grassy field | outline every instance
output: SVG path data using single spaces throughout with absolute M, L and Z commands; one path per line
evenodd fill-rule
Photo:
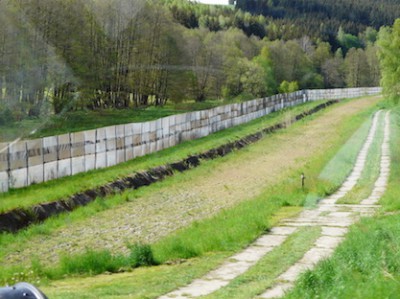
M 386 192 L 380 201 L 382 205 L 380 213 L 375 217 L 365 219 L 353 226 L 346 239 L 340 246 L 332 257 L 318 265 L 316 269 L 306 272 L 301 278 L 293 291 L 284 298 L 398 298 L 400 287 L 400 201 L 399 197 L 400 191 L 400 170 L 398 166 L 400 162 L 400 107 L 392 107 L 391 122 L 391 172 Z
M 286 141 L 290 144 L 293 137 L 300 132 L 307 134 L 304 128 L 310 126 L 309 130 L 315 131 L 316 127 L 328 115 L 334 115 L 342 120 L 335 129 L 336 135 L 330 137 L 323 151 L 320 147 L 314 150 L 320 153 L 309 160 L 299 159 L 296 164 L 300 169 L 295 167 L 285 172 L 286 179 L 262 191 L 258 196 L 231 207 L 224 209 L 210 218 L 197 221 L 152 245 L 152 252 L 157 262 L 173 261 L 178 264 L 173 267 L 180 267 L 180 261 L 184 258 L 198 256 L 207 263 L 206 259 L 216 255 L 226 256 L 226 252 L 230 252 L 240 250 L 277 221 L 297 211 L 299 206 L 309 203 L 309 193 L 314 194 L 313 201 L 333 188 L 331 183 L 317 179 L 326 164 L 336 153 L 341 146 L 371 114 L 375 108 L 372 101 L 369 105 L 362 106 L 344 116 L 337 112 L 341 109 L 351 110 L 352 103 L 344 103 L 330 111 L 323 112 L 302 122 L 283 132 L 270 137 L 266 141 L 277 143 Z M 4 262 L 9 262 L 7 254 L 14 251 L 18 248 L 23 248 L 23 244 L 30 244 L 34 241 L 33 249 L 48 248 L 46 242 L 41 240 L 52 239 L 61 232 L 57 228 L 77 222 L 92 223 L 90 219 L 91 215 L 102 218 L 100 211 L 110 209 L 110 214 L 115 214 L 112 202 L 124 203 L 136 194 L 129 192 L 105 203 L 98 202 L 88 207 L 75 212 L 70 215 L 57 218 L 16 235 L 3 235 L 1 241 L 2 256 Z M 140 192 L 140 200 L 148 200 L 146 194 L 151 194 L 181 184 L 186 181 L 188 185 L 194 184 L 193 180 L 196 176 L 200 179 L 214 171 L 220 172 L 223 165 L 229 164 L 231 160 L 241 160 L 245 154 L 253 154 L 249 148 L 248 153 L 236 153 L 218 161 L 211 161 L 198 169 L 191 171 L 189 176 L 179 175 L 164 182 L 150 187 Z M 6 280 L 29 278 L 29 280 L 52 278 L 40 261 L 33 259 L 33 268 L 25 269 L 21 266 L 7 271 L 5 266 L 1 277 Z M 299 188 L 297 177 L 306 168 L 309 178 L 306 191 Z M 170 290 L 183 283 L 178 272 L 168 277 Z M 104 294 L 114 294 L 118 278 L 117 274 L 115 282 L 98 287 L 109 288 Z M 342 181 L 350 170 L 353 161 L 348 161 L 348 165 L 340 170 Z M 326 129 L 321 126 L 319 134 L 327 138 Z M 207 267 L 199 261 L 198 267 L 206 271 Z M 360 145 L 354 145 L 350 151 L 357 152 Z M 266 144 L 253 145 L 251 148 L 260 148 Z M 12 277 L 12 273 L 23 273 L 24 274 Z M 51 269 L 58 269 L 63 265 L 57 266 L 53 265 Z M 146 271 L 142 269 L 133 271 L 132 276 L 137 271 Z M 194 260 L 190 258 L 184 265 Z M 80 256 L 76 255 L 74 259 L 79 260 Z M 152 266 L 148 271 L 154 273 Z M 215 227 L 221 232 L 216 234 Z M 88 274 L 97 272 L 90 270 Z M 60 271 L 59 275 L 67 274 Z M 91 278 L 87 278 L 88 285 Z

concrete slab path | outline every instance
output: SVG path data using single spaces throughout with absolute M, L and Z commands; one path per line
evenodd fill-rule
M 382 154 L 380 166 L 380 174 L 375 184 L 371 196 L 357 205 L 350 205 L 336 204 L 336 201 L 346 195 L 357 183 L 367 162 L 367 154 L 376 134 L 379 117 L 382 112 L 378 111 L 375 115 L 366 140 L 357 157 L 355 164 L 351 173 L 337 192 L 319 202 L 317 208 L 310 210 L 304 210 L 297 218 L 283 220 L 281 225 L 273 228 L 270 233 L 261 237 L 243 251 L 233 256 L 218 268 L 199 279 L 195 280 L 190 284 L 158 298 L 161 299 L 169 299 L 174 298 L 179 299 L 194 298 L 210 294 L 229 284 L 231 280 L 244 273 L 270 251 L 279 246 L 293 233 L 301 226 L 322 226 L 322 234 L 315 242 L 313 247 L 306 252 L 304 256 L 276 279 L 275 285 L 260 296 L 260 298 L 277 298 L 283 296 L 285 292 L 291 288 L 300 274 L 306 270 L 311 268 L 322 259 L 329 257 L 344 238 L 349 226 L 355 222 L 362 216 L 371 216 L 378 207 L 377 202 L 385 190 L 390 170 L 389 135 L 389 111 L 385 116 L 385 122 L 384 141 L 382 145 Z
M 335 204 L 336 201 L 347 193 L 350 189 L 341 187 L 339 190 L 341 196 L 335 194 L 320 202 L 316 210 L 303 212 L 297 219 L 283 221 L 285 225 L 295 227 L 306 225 L 323 225 L 322 236 L 315 243 L 313 247 L 298 261 L 276 279 L 276 284 L 258 297 L 266 299 L 282 297 L 294 284 L 300 274 L 306 270 L 311 268 L 317 263 L 323 259 L 329 257 L 344 238 L 343 237 L 348 227 L 355 222 L 362 216 L 370 216 L 378 206 L 376 204 L 385 191 L 390 170 L 390 153 L 389 148 L 390 126 L 390 112 L 386 112 L 385 117 L 384 137 L 382 148 L 380 167 L 380 174 L 374 185 L 374 188 L 370 196 L 358 205 L 343 205 Z M 366 142 L 360 152 L 354 169 L 343 185 L 354 187 L 353 182 L 358 180 L 365 165 L 365 159 L 368 149 L 372 142 L 376 129 L 376 117 L 380 114 L 376 114 L 372 127 Z M 332 232 L 337 232 L 337 235 L 332 235 Z M 343 211 L 337 212 L 338 208 Z M 348 209 L 344 213 L 343 209 Z

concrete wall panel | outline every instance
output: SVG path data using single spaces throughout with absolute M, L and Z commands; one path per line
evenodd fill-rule
M 120 150 L 117 150 L 116 157 L 116 162 L 117 164 L 122 163 L 126 161 L 126 150 L 124 149 Z
M 58 178 L 58 161 L 53 161 L 44 164 L 44 181 L 47 181 Z
M 71 163 L 71 158 L 67 159 L 59 160 L 58 163 L 58 178 L 65 177 L 65 176 L 69 176 L 72 174 Z
M 78 132 L 76 133 L 72 133 L 70 134 L 71 142 L 71 157 L 80 157 L 84 156 L 86 152 L 85 137 L 85 133 L 83 132 Z M 94 141 L 94 137 L 93 140 L 91 141 Z M 92 146 L 94 145 L 92 144 L 91 144 Z
M 0 172 L 8 170 L 8 145 L 10 144 L 6 143 L 0 143 Z M 0 187 L 1 189 L 1 185 Z
M 8 185 L 12 188 L 19 188 L 23 187 L 28 186 L 28 177 L 27 168 L 24 168 L 20 169 L 11 170 L 9 179 L 10 181 L 10 185 Z
M 85 155 L 89 155 L 97 153 L 96 152 L 96 141 L 97 143 L 96 136 L 96 130 L 92 130 L 88 131 L 85 131 L 84 134 L 85 151 Z
M 126 161 L 126 153 L 125 134 L 125 125 L 118 125 L 120 126 L 116 126 L 116 150 L 117 148 L 116 155 L 116 162 L 117 164 L 122 163 Z
M 87 155 L 83 158 L 85 158 L 85 171 L 88 171 L 96 169 L 96 155 L 94 154 L 89 154 L 91 155 Z
M 117 164 L 117 151 L 115 150 L 110 150 L 112 151 L 107 151 L 106 156 L 107 163 L 107 167 L 113 166 Z
M 28 166 L 28 158 L 26 148 L 26 142 L 24 141 L 20 141 L 16 142 L 10 143 L 9 148 L 9 156 L 10 162 L 9 160 L 11 170 L 25 168 Z
M 121 150 L 125 150 L 125 125 L 120 125 L 115 127 L 116 129 L 116 149 L 120 151 Z M 125 159 L 124 160 L 125 162 Z
M 98 169 L 102 168 L 107 167 L 107 156 L 106 152 L 102 152 L 100 153 L 96 153 L 96 159 L 95 163 L 96 169 Z
M 107 153 L 107 157 L 111 156 L 110 157 L 110 163 L 115 163 L 116 159 L 116 127 L 114 126 L 110 127 L 107 127 L 105 128 L 106 132 L 106 137 Z M 109 166 L 114 165 L 116 164 L 109 164 L 109 162 L 107 162 L 108 167 Z M 112 157 L 112 152 L 114 155 L 114 157 Z
M 107 150 L 107 143 L 106 132 L 105 128 L 102 128 L 97 130 L 96 139 L 96 152 L 97 154 L 106 152 Z
M 3 193 L 8 191 L 9 189 L 9 180 L 8 173 L 4 171 L 0 172 L 0 192 L 2 192 Z
M 42 164 L 38 164 L 40 165 L 29 166 L 28 171 L 28 185 L 41 183 L 44 181 L 44 165 Z
M 71 158 L 71 171 L 72 175 L 86 171 L 85 161 L 87 160 L 87 157 L 81 156 L 79 157 L 75 157 Z
M 125 133 L 125 137 L 132 136 L 134 135 L 134 123 L 129 123 L 131 124 L 127 124 L 123 125 L 126 127 L 124 129 Z
M 143 147 L 142 145 L 138 145 L 133 148 L 134 155 L 135 159 L 137 157 L 141 157 L 143 154 Z
M 59 135 L 58 138 L 58 159 L 62 160 L 65 159 L 71 158 L 71 143 L 70 136 L 69 134 L 65 134 L 63 135 Z
M 57 156 L 57 146 L 58 148 L 57 136 L 53 136 L 51 137 L 47 137 L 43 138 L 43 155 L 44 161 L 45 163 L 57 161 L 58 157 Z
M 42 145 L 42 139 L 37 139 L 35 140 L 28 140 L 27 142 L 28 156 L 28 166 L 31 167 L 41 165 L 43 165 L 43 157 L 42 152 L 43 154 Z M 43 180 L 44 179 L 40 180 L 43 181 Z M 42 176 L 43 178 L 43 173 Z

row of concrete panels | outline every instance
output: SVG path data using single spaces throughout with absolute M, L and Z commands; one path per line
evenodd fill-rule
M 381 89 L 348 89 L 346 90 L 325 90 L 301 91 L 288 94 L 283 94 L 247 102 L 218 107 L 208 110 L 193 112 L 166 117 L 154 121 L 113 126 L 86 131 L 17 142 L 0 144 L 0 191 L 6 191 L 10 187 L 17 188 L 95 169 L 111 166 L 176 145 L 184 141 L 203 137 L 215 132 L 250 121 L 286 107 L 297 105 L 304 102 L 323 98 L 342 97 L 352 97 L 367 94 L 379 93 Z
M 277 110 L 284 107 L 282 102 L 273 106 L 268 105 L 266 109 L 250 110 L 246 115 L 241 115 L 234 111 L 229 114 L 217 115 L 208 119 L 189 119 L 186 123 L 178 124 L 175 118 L 180 116 L 173 116 L 156 121 L 107 127 L 94 130 L 61 135 L 34 140 L 21 141 L 9 144 L 1 144 L 0 147 L 4 149 L 0 156 L 0 171 L 15 170 L 23 168 L 30 167 L 61 160 L 117 150 L 124 150 L 142 145 L 156 142 L 160 140 L 174 136 L 179 139 L 181 134 L 199 128 L 209 127 L 209 132 L 219 131 L 219 123 L 258 112 L 261 117 L 273 110 Z M 285 101 L 286 106 L 291 106 L 298 101 Z

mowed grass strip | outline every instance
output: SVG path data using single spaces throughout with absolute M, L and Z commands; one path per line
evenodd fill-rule
M 363 119 L 365 120 L 360 125 L 360 126 L 340 148 L 324 167 L 318 176 L 318 180 L 324 181 L 325 185 L 330 187 L 327 188 L 327 194 L 331 194 L 344 182 L 343 177 L 347 177 L 351 172 L 357 158 L 359 151 L 362 147 L 366 139 L 370 129 L 373 117 L 372 113 Z M 312 207 L 315 202 L 311 193 L 310 195 L 310 200 L 304 205 Z
M 368 197 L 372 192 L 374 184 L 378 177 L 380 169 L 381 147 L 384 138 L 385 112 L 382 112 L 380 116 L 378 121 L 378 125 L 376 135 L 372 143 L 367 155 L 366 161 L 367 161 L 359 179 L 355 187 L 351 190 L 342 198 L 338 200 L 337 204 L 357 204 Z
M 392 108 L 391 119 L 391 134 L 390 138 L 391 158 L 391 172 L 386 192 L 380 201 L 383 207 L 376 217 L 366 218 L 352 227 L 345 240 L 338 248 L 332 257 L 318 265 L 314 270 L 306 272 L 297 283 L 295 289 L 284 298 L 398 298 L 400 286 L 400 200 L 399 196 L 400 192 L 400 107 L 387 107 Z
M 180 286 L 188 284 L 194 279 L 202 276 L 215 268 L 231 255 L 223 251 L 218 253 L 211 253 L 205 256 L 175 263 L 176 264 L 138 268 L 130 272 L 110 275 L 110 274 L 87 277 L 70 278 L 58 281 L 42 284 L 41 289 L 49 298 L 59 299 L 75 299 L 120 298 L 118 299 L 129 298 L 136 299 L 151 298 L 155 298 L 172 290 Z
M 196 278 L 204 275 L 214 269 L 232 254 L 231 252 L 218 252 L 208 254 L 199 258 L 195 258 L 185 261 L 178 261 L 174 264 L 137 269 L 130 273 L 117 274 L 83 278 L 72 278 L 57 282 L 50 282 L 41 289 L 51 298 L 123 298 L 155 298 L 181 286 L 186 285 Z M 270 285 L 275 277 L 281 273 L 304 254 L 317 238 L 320 232 L 319 227 L 313 228 L 303 228 L 289 237 L 282 245 L 268 254 L 255 266 L 243 275 L 232 281 L 229 286 L 205 298 L 251 298 Z
M 138 172 L 162 165 L 179 161 L 190 155 L 197 154 L 233 141 L 248 135 L 259 131 L 267 127 L 280 122 L 288 120 L 293 116 L 314 108 L 325 101 L 317 101 L 303 104 L 298 106 L 274 113 L 246 124 L 224 130 L 203 138 L 186 142 L 170 148 L 111 167 L 87 172 L 68 177 L 58 179 L 25 188 L 11 190 L 10 192 L 0 194 L 0 212 L 4 212 L 17 208 L 26 208 L 37 204 L 55 201 L 72 195 L 79 192 L 101 186 L 118 179 L 132 174 Z
M 291 215 L 278 213 L 282 207 L 303 205 L 311 193 L 315 194 L 315 198 L 325 195 L 327 187 L 325 183 L 315 179 L 309 181 L 305 190 L 300 188 L 298 177 L 302 169 L 292 169 L 280 183 L 267 188 L 253 199 L 247 200 L 233 207 L 224 209 L 212 217 L 197 221 L 186 227 L 155 243 L 151 246 L 156 262 L 161 263 L 168 261 L 197 256 L 207 255 L 212 251 L 217 252 L 223 250 L 237 251 L 244 247 L 276 222 L 273 217 L 286 218 Z M 132 195 L 138 192 L 144 197 L 160 189 L 173 188 L 186 181 L 192 184 L 193 180 L 202 178 L 216 167 L 219 171 L 228 161 L 242 158 L 244 154 L 238 154 L 216 161 L 211 161 L 185 175 L 179 175 L 163 182 L 141 190 L 131 191 L 113 198 L 106 202 L 101 200 L 88 207 L 49 221 L 42 225 L 33 227 L 16 235 L 2 235 L 1 240 L 1 251 L 4 268 L 1 278 L 5 283 L 13 279 L 9 276 L 14 272 L 32 273 L 46 278 L 44 263 L 50 259 L 51 252 L 43 252 L 43 248 L 55 248 L 49 240 L 57 241 L 60 233 L 58 229 L 65 225 L 72 225 L 75 232 L 74 222 L 80 222 L 84 225 L 92 225 L 91 216 L 103 219 L 97 210 L 112 208 L 112 204 L 119 204 L 132 199 Z M 338 132 L 328 150 L 321 151 L 305 163 L 300 163 L 307 171 L 311 177 L 316 178 L 329 160 L 362 123 L 376 109 L 372 102 L 364 104 L 353 113 L 344 118 L 337 128 Z M 28 258 L 40 252 L 44 253 L 40 255 L 41 260 L 33 257 L 34 267 L 26 267 L 28 260 L 15 267 L 6 267 L 12 264 L 10 253 L 17 257 L 23 254 Z M 304 125 L 310 125 L 312 119 L 301 122 L 286 131 L 271 137 L 272 141 L 301 131 Z M 350 163 L 342 173 L 342 181 L 353 166 Z M 124 244 L 125 240 L 116 240 L 109 245 L 114 247 L 118 244 Z M 326 116 L 329 111 L 319 114 L 320 118 Z M 290 208 L 290 212 L 297 212 L 299 208 Z M 61 234 L 62 244 L 68 241 Z M 258 146 L 253 146 L 248 149 L 249 153 Z M 352 151 L 358 152 L 359 148 L 355 145 Z M 117 221 L 114 210 L 112 210 L 113 219 Z M 312 121 L 318 121 L 318 116 L 314 116 Z M 51 268 L 58 268 L 57 264 L 52 264 Z M 31 246 L 30 250 L 23 252 L 26 248 Z M 154 216 L 160 218 L 159 213 Z M 101 240 L 95 238 L 96 243 Z M 20 251 L 17 255 L 14 251 Z
M 254 266 L 242 275 L 236 278 L 227 286 L 207 296 L 201 297 L 205 299 L 220 299 L 229 298 L 242 299 L 253 298 L 263 292 L 268 288 L 272 286 L 276 278 L 302 257 L 313 245 L 316 240 L 320 235 L 321 231 L 321 227 L 303 227 L 289 237 L 284 243 L 266 255 Z

